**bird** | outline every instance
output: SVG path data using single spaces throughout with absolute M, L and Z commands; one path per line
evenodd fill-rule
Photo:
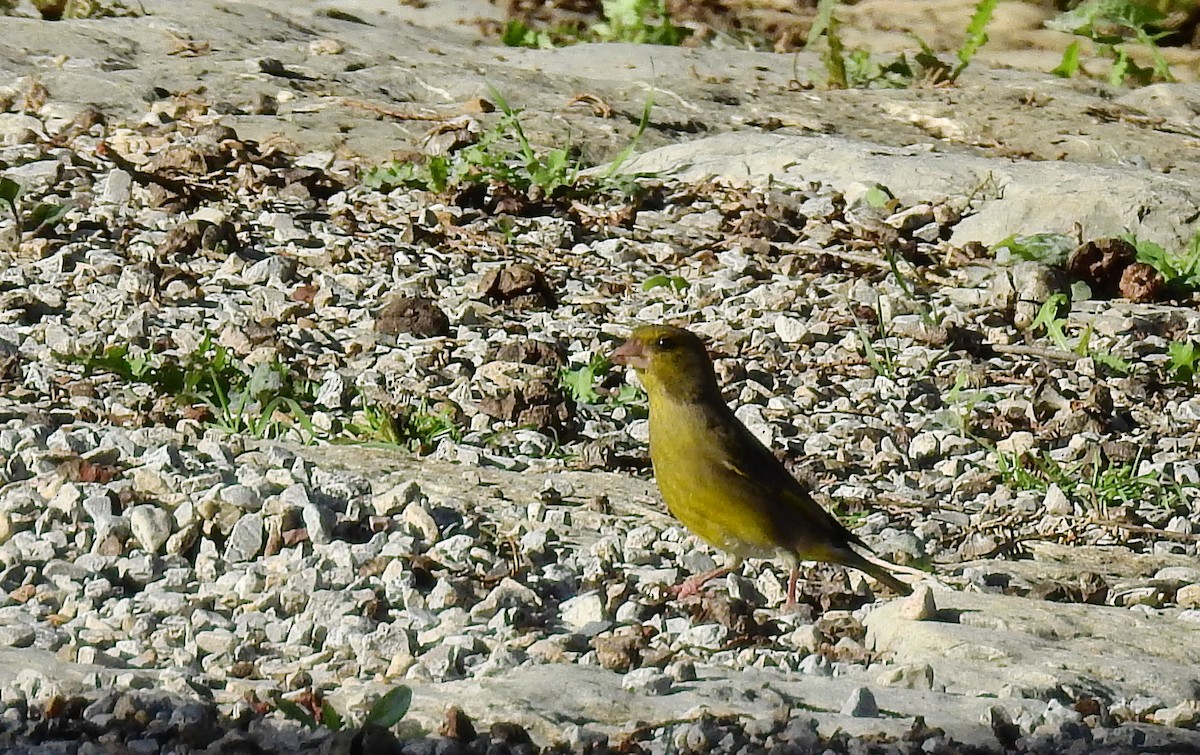
M 911 594 L 912 588 L 853 548 L 871 549 L 815 501 L 808 489 L 795 479 L 767 447 L 739 421 L 722 397 L 714 369 L 703 340 L 691 331 L 668 325 L 640 325 L 611 355 L 611 362 L 634 369 L 649 398 L 649 452 L 657 485 L 670 513 L 696 536 L 734 557 L 728 565 L 688 577 L 677 589 L 679 599 L 695 595 L 706 581 L 737 569 L 744 558 L 781 558 L 791 566 L 786 606 L 795 606 L 800 560 L 828 562 L 859 569 L 901 595 Z

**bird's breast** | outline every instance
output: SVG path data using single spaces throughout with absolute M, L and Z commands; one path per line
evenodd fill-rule
M 765 514 L 764 501 L 756 500 L 731 470 L 729 451 L 721 442 L 725 435 L 717 425 L 721 419 L 699 407 L 680 405 L 656 406 L 652 404 L 650 415 L 650 451 L 657 484 L 670 513 L 692 532 L 713 546 L 743 557 L 773 557 L 778 546 L 770 517 Z

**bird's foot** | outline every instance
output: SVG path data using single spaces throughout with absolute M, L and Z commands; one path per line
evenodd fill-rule
M 726 566 L 691 576 L 678 585 L 670 589 L 671 595 L 677 599 L 685 599 L 700 594 L 702 587 L 710 580 L 727 574 L 732 571 L 732 567 Z

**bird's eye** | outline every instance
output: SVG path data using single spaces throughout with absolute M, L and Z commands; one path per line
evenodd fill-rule
M 676 345 L 674 340 L 667 336 L 662 336 L 657 339 L 656 343 L 656 347 L 661 350 L 670 350 Z

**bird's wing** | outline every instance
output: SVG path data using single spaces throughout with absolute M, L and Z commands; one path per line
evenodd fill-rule
M 724 472 L 734 477 L 744 493 L 743 498 L 758 501 L 760 509 L 768 516 L 779 543 L 785 543 L 802 552 L 817 544 L 845 547 L 852 543 L 867 548 L 865 544 L 815 501 L 810 493 L 747 428 L 734 418 L 733 423 L 722 423 L 720 444 L 727 450 L 719 460 Z

